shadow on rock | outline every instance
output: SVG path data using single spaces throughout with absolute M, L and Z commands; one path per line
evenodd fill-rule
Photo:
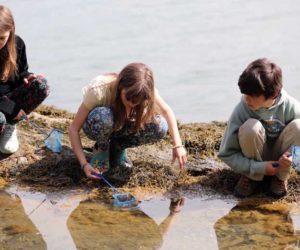
M 23 182 L 33 185 L 39 185 L 57 187 L 61 187 L 77 185 L 81 183 L 84 178 L 84 175 L 79 166 L 78 161 L 72 151 L 69 147 L 63 146 L 63 154 L 57 154 L 41 149 L 37 154 L 41 156 L 40 159 L 30 164 L 25 168 L 20 171 L 18 175 L 18 179 Z

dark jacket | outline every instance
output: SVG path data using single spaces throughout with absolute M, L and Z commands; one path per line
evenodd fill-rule
M 24 78 L 27 78 L 31 73 L 28 72 L 28 66 L 26 54 L 26 49 L 24 41 L 18 36 L 16 36 L 17 63 L 17 73 L 12 76 L 8 81 L 4 82 L 0 80 L 0 112 L 4 113 L 7 118 L 11 119 L 15 117 L 17 115 L 21 108 L 16 105 L 14 101 L 10 99 L 10 97 L 13 91 L 17 88 L 24 84 Z

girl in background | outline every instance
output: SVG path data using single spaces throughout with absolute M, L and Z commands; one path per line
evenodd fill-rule
M 15 35 L 15 23 L 11 11 L 6 7 L 0 4 L 0 151 L 5 154 L 10 154 L 16 152 L 19 146 L 16 130 L 16 123 L 35 109 L 49 94 L 49 90 L 46 79 L 40 76 L 28 72 L 28 68 L 25 45 L 23 40 L 19 36 Z
M 131 63 L 124 68 L 119 74 L 109 74 L 98 76 L 87 86 L 83 89 L 84 97 L 76 115 L 69 129 L 69 134 L 72 147 L 86 176 L 90 178 L 95 178 L 94 173 L 104 172 L 110 167 L 131 167 L 131 163 L 127 156 L 125 149 L 161 140 L 166 134 L 168 129 L 173 140 L 173 160 L 178 159 L 181 168 L 185 168 L 186 158 L 186 152 L 182 144 L 174 114 L 172 110 L 164 101 L 160 96 L 154 86 L 153 74 L 147 65 L 140 63 Z M 79 132 L 81 128 L 90 139 L 96 141 L 95 145 L 97 152 L 89 163 L 86 158 L 83 151 Z

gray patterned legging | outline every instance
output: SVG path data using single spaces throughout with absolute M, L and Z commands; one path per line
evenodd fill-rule
M 23 85 L 14 90 L 11 94 L 7 96 L 10 99 L 15 102 L 18 106 L 22 108 L 26 114 L 30 113 L 41 104 L 44 100 L 49 94 L 49 87 L 46 79 L 42 77 L 38 77 L 38 78 L 31 81 L 26 85 Z M 0 114 L 0 135 L 3 130 L 6 123 L 14 124 L 18 122 L 19 121 L 11 120 L 7 120 L 6 116 L 1 111 Z
M 95 107 L 89 114 L 83 126 L 83 130 L 88 137 L 92 140 L 96 141 L 99 148 L 103 150 L 108 150 L 110 141 L 113 140 L 122 149 L 133 147 L 141 145 L 158 141 L 164 137 L 167 133 L 168 127 L 166 120 L 162 116 L 158 115 L 155 118 L 155 120 L 149 123 L 145 124 L 144 129 L 139 131 L 135 133 L 131 132 L 131 130 L 133 123 L 131 122 L 126 123 L 124 127 L 121 130 L 114 132 L 113 129 L 114 122 L 112 109 L 108 107 Z

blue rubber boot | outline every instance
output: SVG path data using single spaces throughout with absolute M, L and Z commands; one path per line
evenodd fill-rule
M 119 167 L 123 168 L 124 169 L 132 168 L 133 166 L 133 165 L 131 161 L 128 157 L 127 154 L 126 149 L 118 149 L 118 148 L 115 144 L 111 144 L 110 147 L 110 165 L 112 168 Z
M 94 154 L 90 162 L 91 166 L 98 169 L 100 172 L 102 174 L 107 171 L 108 171 L 110 167 L 109 158 L 109 151 L 107 150 L 102 150 L 98 149 Z

